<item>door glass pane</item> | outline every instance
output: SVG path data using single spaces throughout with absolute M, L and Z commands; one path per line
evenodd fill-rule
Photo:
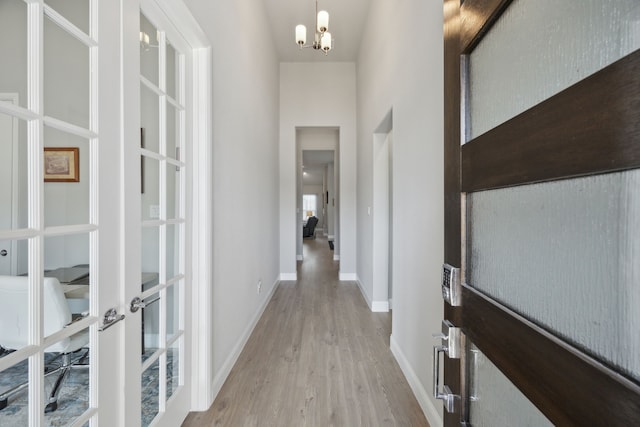
M 179 282 L 168 287 L 167 288 L 167 322 L 166 337 L 168 341 L 179 331 L 180 325 L 180 317 L 179 308 L 181 303 L 180 296 L 180 287 Z
M 89 390 L 90 386 L 89 363 L 89 330 L 85 329 L 72 336 L 52 345 L 45 350 L 45 369 L 47 373 L 45 377 L 45 401 L 55 410 L 45 414 L 45 426 L 57 426 L 70 425 L 89 408 Z M 55 384 L 61 380 L 57 388 Z
M 179 263 L 180 237 L 179 233 L 181 227 L 178 225 L 170 224 L 166 226 L 166 277 L 168 281 L 177 274 L 179 273 Z
M 89 24 L 90 0 L 45 0 L 45 3 L 53 8 L 57 12 L 81 30 L 86 34 L 89 34 L 89 30 L 90 22 Z
M 141 84 L 140 87 L 141 116 L 140 114 L 141 126 L 144 131 L 144 139 L 142 142 L 142 147 L 154 152 L 159 153 L 159 128 L 160 124 L 159 113 L 159 100 L 157 94 L 147 87 Z
M 160 377 L 159 362 L 158 358 L 154 363 L 142 373 L 141 384 L 141 394 L 142 404 L 141 423 L 143 427 L 149 426 L 159 412 L 159 381 Z
M 474 138 L 502 123 L 619 59 L 640 47 L 640 3 L 636 0 L 568 0 L 560 2 L 556 0 L 514 0 L 472 53 L 470 59 L 470 120 L 468 132 Z
M 177 53 L 175 49 L 168 39 L 166 45 L 166 91 L 167 95 L 177 101 L 177 85 L 179 80 L 178 59 Z
M 29 278 L 27 275 L 21 276 L 16 275 L 7 270 L 0 275 L 0 357 L 4 357 L 11 352 L 22 349 L 29 344 L 28 340 L 29 322 L 28 311 L 29 313 Z M 10 255 L 11 249 L 18 242 L 10 240 L 0 241 L 0 249 L 7 248 Z M 0 257 L 1 262 L 6 257 Z M 2 382 L 0 378 L 0 389 Z
M 89 48 L 50 20 L 45 17 L 44 24 L 44 114 L 87 129 L 89 128 L 90 110 L 90 98 L 89 85 L 90 81 L 89 64 Z
M 159 42 L 157 34 L 157 30 L 153 24 L 142 14 L 140 16 L 140 71 L 142 76 L 143 76 L 156 86 L 159 86 L 159 61 L 158 48 Z
M 27 227 L 28 214 L 27 209 L 28 198 L 27 165 L 27 143 L 26 122 L 0 112 L 0 162 L 0 203 L 0 230 L 13 230 Z M 15 105 L 13 101 L 7 100 L 11 97 L 0 95 L 0 102 L 4 100 Z M 17 96 L 10 96 L 17 101 Z M 0 267 L 0 275 L 2 270 Z
M 640 170 L 622 172 L 476 193 L 467 196 L 471 227 L 468 233 L 468 279 L 471 285 L 592 355 L 635 379 L 640 381 L 640 285 L 640 266 L 638 262 L 640 250 Z
M 19 106 L 27 107 L 27 63 L 27 4 L 21 0 L 2 0 L 0 4 L 0 58 L 2 58 L 2 65 L 0 69 L 0 93 L 14 93 L 18 95 Z
M 149 157 L 143 156 L 142 161 L 142 179 L 143 191 L 141 196 L 142 218 L 144 220 L 156 220 L 160 218 L 159 182 L 160 172 L 160 165 L 158 160 Z
M 29 391 L 28 374 L 29 366 L 28 359 L 25 359 L 0 372 L 0 403 L 4 404 L 4 399 L 6 399 L 6 408 L 0 411 L 0 425 L 5 426 L 24 426 L 28 425 L 29 403 Z
M 167 219 L 176 219 L 180 218 L 180 193 L 181 185 L 180 181 L 181 175 L 180 171 L 176 169 L 176 166 L 169 163 L 167 163 L 167 177 L 166 181 L 167 185 L 167 200 L 166 198 L 167 210 L 166 215 Z
M 180 384 L 180 353 L 179 349 L 182 338 L 173 343 L 171 347 L 167 349 L 167 354 L 166 361 L 167 365 L 166 369 L 167 389 L 167 400 L 171 397 Z
M 45 126 L 44 131 L 45 147 L 52 149 L 45 152 L 44 168 L 45 172 L 44 201 L 45 225 L 50 226 L 85 224 L 89 224 L 90 182 L 90 151 L 89 140 Z M 75 179 L 76 174 L 79 182 L 54 182 L 59 179 Z M 77 169 L 75 162 L 77 155 Z
M 144 299 L 146 306 L 143 310 L 142 339 L 142 359 L 145 360 L 152 354 L 160 348 L 160 293 L 156 293 Z
M 166 153 L 169 158 L 177 158 L 176 147 L 179 147 L 180 135 L 180 120 L 181 112 L 168 102 L 167 103 L 167 115 L 166 134 L 167 148 Z
M 469 363 L 469 410 L 470 424 L 475 427 L 501 427 L 522 426 L 541 427 L 553 425 L 487 357 L 475 347 L 472 343 L 467 351 L 467 359 Z

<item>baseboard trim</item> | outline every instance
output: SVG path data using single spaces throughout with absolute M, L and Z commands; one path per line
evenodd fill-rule
M 329 240 L 333 241 L 335 238 L 335 236 L 333 235 L 329 235 L 331 234 L 327 235 L 328 239 Z
M 303 261 L 303 255 L 297 255 L 296 257 L 297 261 Z
M 391 351 L 399 365 L 413 392 L 430 426 L 434 427 L 443 425 L 443 421 L 442 417 L 437 409 L 433 404 L 428 393 L 418 378 L 415 372 L 395 340 L 393 334 L 390 336 L 390 347 Z
M 297 273 L 281 273 L 279 279 L 279 281 L 296 281 L 297 279 Z
M 340 255 L 334 255 L 333 258 L 334 261 L 339 261 L 340 259 Z
M 389 301 L 373 301 L 371 305 L 371 311 L 374 312 L 389 312 Z
M 356 282 L 361 293 L 370 310 L 372 309 L 372 302 L 369 298 L 364 290 L 364 289 L 361 282 L 358 277 L 358 280 L 357 278 Z
M 211 387 L 213 396 L 214 401 L 240 355 L 253 331 L 273 296 L 280 283 L 280 280 L 276 280 L 271 290 L 252 319 L 231 352 L 218 372 L 215 376 Z
M 339 281 L 358 281 L 358 278 L 356 273 L 339 273 Z

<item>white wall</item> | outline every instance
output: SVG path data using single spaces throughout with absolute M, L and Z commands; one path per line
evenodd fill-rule
M 356 269 L 355 249 L 356 203 L 356 175 L 355 171 L 356 159 L 356 75 L 354 63 L 280 63 L 280 270 L 283 278 L 291 279 L 296 277 L 296 239 L 299 222 L 297 218 L 296 163 L 296 127 L 333 127 L 339 129 L 339 184 L 336 210 L 339 217 L 336 239 L 340 248 L 340 280 L 355 279 Z
M 249 0 L 239 0 L 222 2 L 206 0 L 184 0 L 212 44 L 213 142 L 213 268 L 213 300 L 211 304 L 213 324 L 213 394 L 217 393 L 267 303 L 279 275 L 279 232 L 277 226 L 279 222 L 278 155 L 279 69 L 277 59 L 270 49 L 263 49 L 255 43 L 271 33 L 266 25 L 262 3 Z M 262 292 L 257 294 L 257 281 L 262 278 Z
M 393 206 L 393 310 L 391 347 L 431 424 L 439 425 L 441 421 L 440 403 L 435 401 L 429 392 L 432 382 L 431 368 L 433 339 L 430 333 L 439 331 L 443 304 L 438 286 L 443 255 L 443 93 L 442 2 L 427 2 L 419 0 L 404 0 L 397 2 L 372 0 L 369 16 L 357 65 L 358 103 L 358 168 L 357 231 L 358 275 L 363 291 L 373 296 L 372 265 L 372 242 L 373 216 L 367 216 L 367 206 L 373 206 L 373 133 L 392 108 L 393 114 L 392 202 Z

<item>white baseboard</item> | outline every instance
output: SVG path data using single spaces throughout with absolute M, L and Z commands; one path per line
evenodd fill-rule
M 372 310 L 372 301 L 371 301 L 366 293 L 363 288 L 362 285 L 361 281 L 358 279 L 357 278 L 356 282 L 361 293 L 361 294 L 365 300 L 370 310 L 371 308 Z
M 373 301 L 371 305 L 371 311 L 374 312 L 388 312 L 389 310 L 389 301 Z
M 227 358 L 221 368 L 215 376 L 211 388 L 214 401 L 236 362 L 259 320 L 279 285 L 280 281 L 278 279 L 272 287 L 272 291 L 267 295 L 259 309 L 255 314 L 251 321 L 247 326 L 234 347 L 232 351 Z
M 328 236 L 328 240 L 329 240 L 333 241 L 335 238 L 335 236 L 333 235 L 326 235 Z
M 390 338 L 390 347 L 391 351 L 399 365 L 413 392 L 430 426 L 435 427 L 443 425 L 443 420 L 441 415 L 437 408 L 433 405 L 428 393 L 418 378 L 414 370 L 404 355 L 394 338 L 393 333 Z
M 392 310 L 393 308 L 392 302 L 392 298 L 390 298 L 388 302 L 389 308 L 389 310 Z
M 296 281 L 297 279 L 297 273 L 281 273 L 279 279 L 279 281 Z
M 333 259 L 335 261 L 339 261 L 340 259 L 340 255 L 334 254 Z
M 297 261 L 303 261 L 303 255 L 297 255 L 296 257 Z
M 358 278 L 356 273 L 339 273 L 339 281 L 358 281 Z

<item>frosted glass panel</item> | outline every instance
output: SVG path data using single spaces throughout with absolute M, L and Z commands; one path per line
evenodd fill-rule
M 554 426 L 501 372 L 501 371 L 472 344 L 467 358 L 470 362 L 470 403 L 469 410 L 470 422 L 473 427 L 510 427 L 514 426 L 527 427 Z
M 480 135 L 632 52 L 640 47 L 640 2 L 636 0 L 515 0 L 470 55 L 470 117 L 467 131 L 471 139 Z
M 640 381 L 640 239 L 640 170 L 617 173 L 475 193 L 467 197 L 471 228 L 468 232 L 468 280 L 471 285 L 589 353 Z

